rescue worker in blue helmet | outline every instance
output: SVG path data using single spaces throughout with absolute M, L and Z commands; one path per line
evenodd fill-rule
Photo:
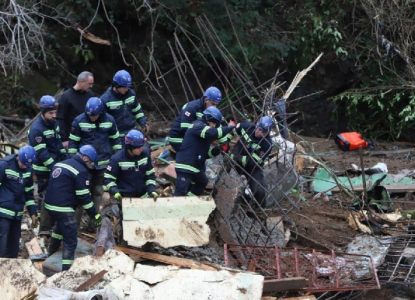
M 136 123 L 138 123 L 144 131 L 145 134 L 148 134 L 150 129 L 140 103 L 135 92 L 131 89 L 132 83 L 132 78 L 128 71 L 120 70 L 114 75 L 112 84 L 100 98 L 103 103 L 107 113 L 113 116 L 116 122 L 120 135 L 122 143 L 123 145 L 125 135 L 132 129 L 136 128 Z
M 44 207 L 43 202 L 47 188 L 51 170 L 56 163 L 66 159 L 67 154 L 62 144 L 59 125 L 56 118 L 58 103 L 54 97 L 49 95 L 45 95 L 39 100 L 40 115 L 33 123 L 28 132 L 28 137 L 29 143 L 36 151 L 36 158 L 33 167 L 34 173 L 36 174 L 38 186 L 38 212 L 40 219 L 40 223 L 39 234 L 51 235 L 53 225 L 52 221 Z
M 257 203 L 262 207 L 266 207 L 266 191 L 264 187 L 264 176 L 262 167 L 263 167 L 265 160 L 271 152 L 272 144 L 270 133 L 274 125 L 273 119 L 268 116 L 262 116 L 256 124 L 245 122 L 237 124 L 235 131 L 239 136 L 239 140 L 233 149 L 230 156 L 237 164 L 237 170 L 241 175 L 244 174 L 248 179 L 248 183 Z
M 186 132 L 193 122 L 199 118 L 202 118 L 204 110 L 210 107 L 216 107 L 220 103 L 222 99 L 222 95 L 219 89 L 213 86 L 206 89 L 202 97 L 202 98 L 194 100 L 184 105 L 181 110 L 179 114 L 175 120 L 172 126 L 170 131 L 169 142 L 172 147 L 177 154 L 179 152 Z M 218 139 L 219 143 L 223 143 L 227 141 L 226 135 Z
M 96 97 L 91 97 L 87 102 L 85 108 L 85 112 L 76 117 L 72 123 L 69 139 L 69 154 L 76 154 L 80 148 L 85 145 L 91 145 L 97 152 L 98 156 L 97 163 L 89 170 L 90 186 L 93 202 L 97 212 L 102 204 L 104 177 L 105 169 L 107 168 L 112 154 L 122 149 L 122 148 L 115 120 L 110 114 L 106 113 L 101 100 Z M 80 221 L 80 213 L 78 219 Z
M 32 166 L 36 156 L 36 152 L 34 148 L 30 146 L 23 146 L 18 150 L 18 154 L 9 155 L 0 160 L 0 258 L 17 258 L 19 250 L 19 242 L 21 234 L 21 221 L 24 211 L 25 205 L 32 219 L 32 228 L 37 227 L 38 223 L 36 207 L 34 197 L 33 173 Z
M 58 250 L 63 240 L 62 263 L 62 271 L 70 269 L 74 259 L 75 252 L 77 245 L 77 221 L 75 215 L 75 210 L 78 205 L 82 206 L 91 218 L 95 227 L 100 227 L 102 222 L 102 217 L 96 211 L 90 195 L 89 188 L 88 171 L 93 163 L 97 163 L 98 155 L 94 148 L 90 145 L 85 145 L 80 148 L 78 153 L 71 158 L 56 164 L 53 169 L 45 199 L 45 206 L 50 215 L 55 222 L 51 240 L 48 251 L 50 255 Z
M 228 126 L 220 127 L 220 123 L 222 119 L 222 114 L 216 107 L 212 106 L 207 108 L 203 112 L 203 116 L 192 123 L 189 127 L 185 134 L 181 148 L 177 155 L 176 159 L 175 170 L 177 175 L 176 180 L 176 188 L 173 196 L 200 196 L 208 183 L 208 179 L 205 173 L 205 162 L 207 158 L 211 158 L 220 154 L 221 146 L 211 147 L 211 141 L 220 139 L 232 131 L 234 125 L 230 123 Z
M 157 198 L 156 188 L 155 173 L 152 163 L 151 155 L 147 150 L 143 149 L 146 140 L 142 132 L 132 128 L 125 137 L 125 148 L 112 156 L 104 177 L 104 182 L 109 190 L 110 195 L 114 197 L 120 204 L 123 197 L 136 197 L 145 198 L 150 197 Z

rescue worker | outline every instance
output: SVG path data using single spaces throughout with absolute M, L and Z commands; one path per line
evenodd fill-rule
M 62 262 L 62 271 L 70 269 L 74 259 L 75 252 L 77 245 L 77 221 L 75 215 L 75 208 L 81 204 L 93 221 L 95 227 L 101 226 L 102 220 L 101 216 L 96 211 L 91 198 L 89 190 L 88 170 L 92 164 L 97 162 L 98 154 L 91 145 L 85 145 L 80 148 L 78 153 L 71 158 L 56 164 L 53 169 L 50 179 L 50 183 L 48 189 L 45 200 L 45 207 L 55 222 L 51 240 L 48 251 L 50 256 L 59 249 L 62 240 L 63 241 Z
M 125 135 L 132 129 L 136 128 L 136 123 L 137 121 L 147 135 L 150 129 L 147 120 L 142 109 L 135 92 L 131 89 L 132 83 L 132 77 L 126 70 L 119 70 L 114 76 L 112 86 L 108 88 L 106 92 L 100 97 L 107 112 L 114 117 L 120 134 L 122 144 L 123 144 Z
M 172 147 L 177 154 L 179 152 L 186 132 L 191 126 L 193 122 L 199 118 L 202 118 L 204 110 L 210 107 L 216 107 L 221 101 L 222 95 L 219 89 L 211 85 L 204 93 L 202 98 L 194 100 L 184 105 L 180 113 L 175 120 L 172 126 L 170 131 L 169 142 Z M 218 141 L 221 143 L 227 141 L 225 136 Z
M 61 138 L 65 149 L 68 149 L 69 141 L 69 136 L 72 122 L 75 118 L 84 111 L 88 99 L 94 96 L 94 94 L 91 89 L 94 83 L 94 77 L 92 73 L 87 71 L 83 71 L 78 75 L 76 84 L 72 87 L 62 93 L 58 100 L 59 106 L 58 105 L 57 115 L 56 119 L 60 126 Z
M 58 104 L 56 100 L 53 96 L 47 95 L 40 98 L 39 106 L 41 114 L 34 122 L 30 128 L 28 134 L 29 143 L 36 151 L 36 158 L 33 167 L 34 173 L 36 174 L 38 186 L 38 215 L 40 218 L 40 225 L 39 234 L 50 235 L 53 225 L 52 221 L 44 207 L 43 202 L 48 184 L 50 173 L 54 165 L 66 158 L 66 151 L 62 144 L 59 125 L 56 121 L 56 117 Z
M 0 160 L 0 258 L 17 258 L 19 250 L 19 242 L 21 234 L 21 221 L 24 210 L 25 205 L 32 220 L 32 228 L 36 228 L 38 224 L 36 208 L 33 192 L 34 190 L 32 164 L 36 156 L 36 152 L 34 148 L 30 146 L 23 146 L 18 150 L 18 154 L 9 155 Z
M 266 191 L 264 187 L 264 176 L 262 167 L 266 158 L 271 153 L 272 143 L 270 136 L 270 132 L 274 124 L 273 120 L 268 116 L 264 116 L 255 124 L 248 122 L 239 123 L 235 129 L 240 138 L 231 153 L 231 157 L 237 164 L 237 170 L 240 174 L 244 174 L 248 173 L 251 176 L 247 176 L 249 186 L 258 204 L 265 208 L 266 204 Z
M 146 140 L 143 134 L 139 131 L 135 129 L 131 129 L 125 137 L 125 148 L 121 151 L 112 156 L 104 177 L 104 182 L 110 193 L 120 204 L 123 197 L 138 197 L 145 198 L 149 197 L 158 198 L 156 191 L 155 171 L 153 167 L 150 153 L 143 149 Z
M 84 145 L 90 145 L 97 151 L 98 155 L 97 162 L 90 171 L 90 185 L 93 202 L 97 211 L 102 204 L 104 177 L 105 170 L 109 163 L 112 154 L 122 149 L 116 124 L 114 118 L 105 112 L 102 101 L 96 97 L 92 97 L 87 102 L 85 108 L 85 112 L 76 117 L 72 124 L 71 131 L 69 138 L 69 145 L 68 154 L 75 154 Z
M 181 148 L 177 155 L 176 160 L 175 169 L 177 174 L 176 181 L 176 188 L 173 196 L 197 196 L 201 195 L 208 182 L 208 179 L 205 173 L 205 162 L 207 158 L 217 156 L 220 152 L 220 146 L 210 147 L 212 140 L 219 139 L 227 135 L 234 127 L 234 123 L 230 123 L 228 126 L 219 128 L 222 117 L 221 113 L 216 107 L 212 106 L 203 111 L 203 116 L 192 123 L 185 134 Z

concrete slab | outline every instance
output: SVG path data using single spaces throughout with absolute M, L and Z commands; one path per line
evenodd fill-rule
M 93 289 L 101 289 L 111 282 L 118 278 L 130 274 L 132 276 L 135 262 L 122 252 L 114 250 L 108 250 L 102 257 L 88 256 L 82 257 L 75 260 L 70 270 L 64 272 L 58 273 L 47 279 L 45 287 L 52 288 L 58 288 L 70 290 L 73 290 L 96 274 L 103 270 L 108 271 L 100 281 L 93 285 Z
M 57 273 L 62 271 L 62 250 L 60 250 L 56 252 L 43 262 L 43 273 L 48 276 L 52 276 Z M 75 255 L 75 258 L 85 257 L 85 256 L 94 254 L 93 253 L 94 247 L 94 245 L 83 240 L 78 238 L 78 243 Z
M 148 242 L 152 242 L 156 243 L 162 247 L 167 248 L 181 245 L 191 247 L 196 247 L 208 244 L 210 231 L 209 227 L 206 222 L 211 212 L 215 209 L 216 205 L 211 196 L 203 196 L 201 197 L 174 197 L 158 198 L 156 202 L 151 198 L 141 199 L 137 198 L 127 199 L 123 199 L 123 219 L 124 238 L 130 246 L 140 247 Z
M 0 258 L 0 293 L 2 300 L 10 300 L 21 299 L 27 295 L 33 290 L 37 290 L 39 285 L 46 277 L 45 275 L 40 272 L 35 268 L 30 260 L 26 259 L 18 259 Z

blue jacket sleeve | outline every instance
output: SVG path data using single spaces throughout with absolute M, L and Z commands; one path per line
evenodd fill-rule
M 149 154 L 147 154 L 147 158 L 146 177 L 146 185 L 147 193 L 151 194 L 150 193 L 155 191 L 156 189 L 155 172 L 154 168 L 152 164 L 151 155 Z
M 183 136 L 187 130 L 187 129 L 191 127 L 193 122 L 198 119 L 196 114 L 197 112 L 195 108 L 189 107 L 187 106 L 189 105 L 185 105 L 182 109 L 180 113 L 180 129 Z
M 134 103 L 134 107 L 132 110 L 133 114 L 134 114 L 137 121 L 141 126 L 145 125 L 147 122 L 147 120 L 142 109 L 141 105 L 138 100 L 137 96 L 135 95 Z
M 78 200 L 82 206 L 91 218 L 93 219 L 96 214 L 96 211 L 93 203 L 91 199 L 89 188 L 88 172 L 86 170 L 85 172 L 81 172 L 76 176 L 75 183 L 75 190 Z
M 29 140 L 29 144 L 35 149 L 36 153 L 36 157 L 40 163 L 41 163 L 51 171 L 56 162 L 51 156 L 46 146 L 46 138 L 43 134 L 43 133 L 36 129 L 30 129 L 29 132 L 28 136 Z
M 110 195 L 114 195 L 119 192 L 118 185 L 117 187 L 116 181 L 120 170 L 119 166 L 118 161 L 112 158 L 111 159 L 104 175 L 104 183 L 107 187 L 109 190 Z
M 36 205 L 34 199 L 34 189 L 33 176 L 33 172 L 31 169 L 30 172 L 25 172 L 30 176 L 29 179 L 26 184 L 25 189 L 24 198 L 25 196 L 25 204 L 30 216 L 35 215 L 37 215 Z
M 113 120 L 111 129 L 109 133 L 110 142 L 112 147 L 112 149 L 114 152 L 114 153 L 122 149 L 122 145 L 121 144 L 118 130 L 116 125 L 115 120 Z
M 77 118 L 75 118 L 75 119 L 72 123 L 70 130 L 69 140 L 68 153 L 70 155 L 76 154 L 78 150 L 79 146 L 79 142 L 81 141 L 81 131 Z

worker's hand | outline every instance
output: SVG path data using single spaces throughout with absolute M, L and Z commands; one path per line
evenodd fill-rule
M 159 196 L 157 193 L 158 192 L 151 192 L 151 195 L 153 198 L 155 202 Z
M 102 219 L 100 214 L 96 214 L 94 218 L 94 219 L 93 223 L 94 227 L 100 227 L 102 223 Z
M 233 128 L 237 127 L 236 126 L 236 122 L 231 120 L 228 124 L 228 126 L 232 127 Z
M 68 143 L 68 141 L 64 141 L 63 143 L 62 141 L 63 148 L 67 150 L 68 150 L 69 141 Z
M 115 199 L 119 202 L 123 201 L 122 200 L 122 196 L 118 191 L 114 196 Z
M 31 228 L 36 228 L 38 225 L 38 217 L 36 215 L 32 215 L 31 217 L 32 223 Z
M 150 131 L 150 127 L 147 123 L 142 126 L 143 128 L 144 133 L 147 135 Z

